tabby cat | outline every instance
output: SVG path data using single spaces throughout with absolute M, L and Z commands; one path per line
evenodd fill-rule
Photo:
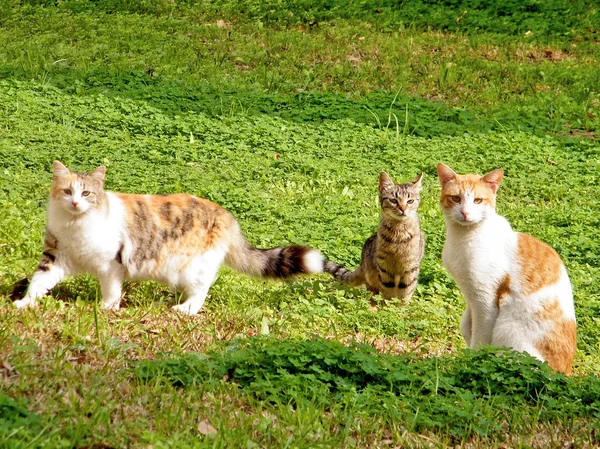
M 381 210 L 381 216 L 377 232 L 368 239 L 363 246 L 361 263 L 357 269 L 351 271 L 331 261 L 325 262 L 325 271 L 333 275 L 337 280 L 352 286 L 359 286 L 365 284 L 370 291 L 376 294 L 380 293 L 384 299 L 396 298 L 410 300 L 416 287 L 425 245 L 424 235 L 421 231 L 417 211 L 420 201 L 422 173 L 414 181 L 399 185 L 394 183 L 386 172 L 382 172 L 379 179 L 379 186 Z
M 483 176 L 473 175 L 459 175 L 441 162 L 437 169 L 442 188 L 441 203 L 446 223 L 446 239 L 442 256 L 443 263 L 462 291 L 467 305 L 460 324 L 461 331 L 468 346 L 473 349 L 483 345 L 505 346 L 525 352 L 549 364 L 554 370 L 570 374 L 576 346 L 576 323 L 571 285 L 564 265 L 554 249 L 531 236 L 513 231 L 508 221 L 495 211 L 497 193 L 503 174 L 503 170 L 495 170 Z
M 100 167 L 89 173 L 75 173 L 56 160 L 53 166 L 53 184 L 48 205 L 48 219 L 43 254 L 23 299 L 14 302 L 17 307 L 34 306 L 38 298 L 44 295 L 67 275 L 88 272 L 98 277 L 105 308 L 115 310 L 120 307 L 122 282 L 127 279 L 150 279 L 159 281 L 185 293 L 187 301 L 172 308 L 187 314 L 195 314 L 200 310 L 222 262 L 240 271 L 254 276 L 283 278 L 299 273 L 318 273 L 323 271 L 324 260 L 317 251 L 301 246 L 267 249 L 254 248 L 246 241 L 235 218 L 225 209 L 207 200 L 186 194 L 156 195 L 136 195 L 104 191 L 105 167 Z

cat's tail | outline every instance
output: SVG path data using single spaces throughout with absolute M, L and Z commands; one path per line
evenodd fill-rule
M 343 283 L 354 287 L 359 286 L 365 283 L 364 273 L 362 268 L 360 265 L 356 270 L 351 271 L 340 265 L 334 262 L 328 260 L 324 262 L 324 271 L 332 275 L 334 278 Z
M 253 248 L 238 229 L 225 257 L 225 263 L 235 269 L 243 273 L 259 277 L 286 278 L 298 274 L 304 274 L 323 273 L 325 260 L 317 250 L 304 246 L 296 245 L 266 249 Z

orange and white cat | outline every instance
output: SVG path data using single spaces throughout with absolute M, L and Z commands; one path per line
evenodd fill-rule
M 461 331 L 469 348 L 476 348 L 482 345 L 504 346 L 525 352 L 549 364 L 554 370 L 570 374 L 576 346 L 576 322 L 571 285 L 564 265 L 555 250 L 546 244 L 526 234 L 515 232 L 507 220 L 495 212 L 496 196 L 503 174 L 503 170 L 495 170 L 485 175 L 459 175 L 440 162 L 437 169 L 442 188 L 441 203 L 446 223 L 446 239 L 442 255 L 443 264 L 461 289 L 467 305 L 460 324 Z
M 220 206 L 207 200 L 186 194 L 158 195 L 140 195 L 109 192 L 104 190 L 105 166 L 88 173 L 74 173 L 57 160 L 53 166 L 53 184 L 48 205 L 48 219 L 43 254 L 24 297 L 14 302 L 18 308 L 36 305 L 37 299 L 43 296 L 67 275 L 88 272 L 98 277 L 105 308 L 115 310 L 120 307 L 122 282 L 127 279 L 150 279 L 165 283 L 175 290 L 183 291 L 187 297 L 185 302 L 172 308 L 187 314 L 195 314 L 200 310 L 222 261 L 240 271 L 254 276 L 283 278 L 299 273 L 319 273 L 323 271 L 323 257 L 315 250 L 301 246 L 266 249 L 253 248 L 245 239 L 235 218 Z

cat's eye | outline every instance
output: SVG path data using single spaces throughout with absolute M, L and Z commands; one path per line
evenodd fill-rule
M 63 189 L 63 192 L 67 195 L 72 195 L 72 190 L 70 189 Z
M 399 203 L 398 202 L 397 200 L 393 198 L 389 198 L 388 200 L 390 203 L 395 205 Z
M 89 196 L 91 192 L 89 191 L 83 191 L 82 194 L 83 197 L 85 197 Z
M 460 203 L 461 201 L 461 197 L 458 195 L 453 195 L 452 197 L 451 195 L 451 200 L 456 203 Z
M 474 201 L 475 204 L 479 204 L 482 203 L 483 199 L 481 198 L 475 198 Z
M 409 199 L 407 202 L 407 204 L 413 204 L 414 203 L 414 199 Z

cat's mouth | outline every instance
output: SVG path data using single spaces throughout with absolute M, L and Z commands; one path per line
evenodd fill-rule
M 454 220 L 454 221 L 463 226 L 469 226 L 477 224 L 481 221 L 481 219 L 476 217 L 469 217 L 465 218 L 463 215 L 456 217 L 455 215 Z
M 407 218 L 408 218 L 408 215 L 405 213 L 401 211 L 391 211 L 387 213 L 388 217 L 393 219 L 400 220 Z

